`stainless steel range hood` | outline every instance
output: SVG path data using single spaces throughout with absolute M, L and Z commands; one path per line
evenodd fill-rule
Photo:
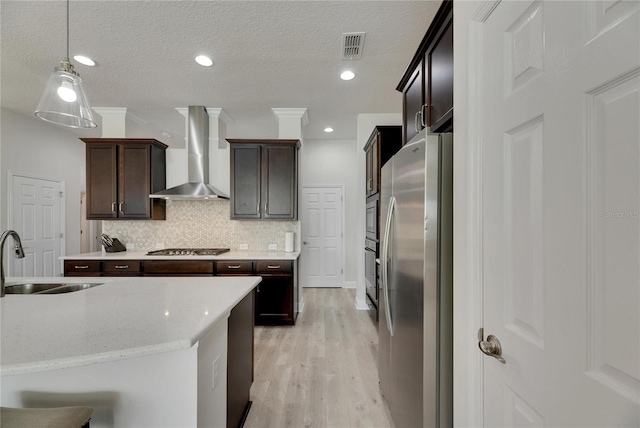
M 184 184 L 161 191 L 150 195 L 149 198 L 157 198 L 177 200 L 229 199 L 229 197 L 219 190 L 209 184 L 209 118 L 204 106 L 188 106 L 188 125 L 187 145 L 188 163 L 188 182 Z

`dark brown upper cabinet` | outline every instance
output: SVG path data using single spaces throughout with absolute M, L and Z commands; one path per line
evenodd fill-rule
M 452 19 L 445 24 L 445 28 L 440 36 L 429 51 L 427 55 L 429 67 L 429 78 L 428 103 L 429 107 L 427 111 L 429 116 L 427 122 L 435 132 L 445 131 L 448 124 L 452 121 L 453 113 L 453 24 Z
M 426 127 L 430 127 L 430 132 L 445 132 L 453 130 L 453 10 L 451 1 L 445 0 L 442 4 L 396 89 L 403 93 L 403 144 L 409 142 L 418 132 Z
M 410 141 L 418 132 L 424 128 L 421 118 L 421 112 L 425 101 L 424 97 L 426 93 L 424 86 L 424 75 L 423 62 L 420 62 L 413 72 L 409 80 L 403 90 L 403 139 L 404 143 Z
M 379 193 L 380 189 L 380 176 L 381 168 L 402 146 L 402 126 L 375 126 L 364 148 L 366 155 L 366 197 L 368 198 Z
M 278 220 L 297 219 L 297 153 L 299 146 L 299 140 L 262 140 L 228 139 L 231 149 L 230 158 L 231 166 L 230 194 L 231 219 L 245 219 Z
M 166 145 L 154 139 L 102 138 L 82 138 L 86 145 L 87 207 L 87 219 L 94 220 L 127 219 L 143 219 L 164 220 L 166 216 L 166 201 L 159 199 L 150 199 L 149 195 L 166 188 Z

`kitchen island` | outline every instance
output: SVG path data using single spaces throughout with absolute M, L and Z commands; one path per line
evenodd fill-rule
M 96 409 L 91 427 L 151 426 L 155 427 L 198 426 L 227 427 L 227 351 L 236 348 L 236 334 L 231 335 L 230 316 L 240 319 L 240 325 L 247 325 L 247 316 L 251 319 L 254 289 L 262 279 L 258 277 L 202 277 L 184 278 L 156 277 L 148 278 L 74 277 L 63 279 L 67 283 L 99 283 L 103 285 L 71 293 L 44 295 L 7 295 L 0 300 L 2 349 L 0 362 L 1 404 L 7 407 L 51 407 L 67 405 L 88 405 Z M 16 282 L 60 282 L 60 278 L 8 278 L 7 285 Z M 248 343 L 241 344 L 240 348 L 252 352 L 252 324 Z M 244 378 L 253 378 L 250 371 Z M 247 335 L 240 335 L 246 343 Z

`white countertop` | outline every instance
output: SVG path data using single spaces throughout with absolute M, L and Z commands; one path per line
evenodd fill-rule
M 103 277 L 97 278 L 65 277 L 61 278 L 7 278 L 7 284 L 31 281 L 40 283 L 63 282 L 67 283 L 98 282 L 104 285 L 71 293 L 44 295 L 7 295 L 0 299 L 0 326 L 1 342 L 0 375 L 5 376 L 65 368 L 116 360 L 188 348 L 194 345 L 217 322 L 229 316 L 230 310 L 260 282 L 261 277 L 197 277 L 193 278 L 175 277 Z
M 152 256 L 146 255 L 146 252 L 127 251 L 112 253 L 103 252 L 96 252 L 71 255 L 60 257 L 61 260 L 295 260 L 300 256 L 300 251 L 290 252 L 271 252 L 249 251 L 230 251 L 217 256 Z

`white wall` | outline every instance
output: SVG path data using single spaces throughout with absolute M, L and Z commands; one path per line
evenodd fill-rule
M 396 125 L 402 125 L 402 114 L 398 113 L 391 114 L 362 114 L 358 115 L 357 124 L 357 142 L 358 164 L 357 191 L 358 195 L 357 202 L 358 221 L 357 226 L 357 242 L 359 247 L 358 256 L 358 281 L 356 293 L 356 307 L 359 309 L 367 309 L 366 299 L 364 269 L 365 216 L 366 203 L 365 190 L 365 177 L 366 173 L 365 166 L 366 156 L 363 150 L 375 126 Z
M 0 112 L 0 213 L 0 229 L 5 230 L 9 221 L 7 180 L 8 171 L 41 177 L 65 180 L 65 246 L 67 254 L 75 254 L 80 252 L 80 195 L 85 186 L 85 144 L 79 140 L 79 136 L 60 127 L 43 121 L 37 118 L 17 114 L 3 108 Z
M 303 147 L 299 150 L 299 179 L 301 186 L 308 185 L 343 185 L 345 190 L 344 200 L 345 218 L 344 232 L 345 236 L 345 281 L 347 287 L 355 287 L 358 280 L 358 258 L 362 249 L 360 243 L 356 227 L 362 219 L 358 207 L 359 191 L 358 170 L 359 156 L 357 142 L 353 140 L 309 140 L 305 139 Z M 302 205 L 299 198 L 299 214 Z

